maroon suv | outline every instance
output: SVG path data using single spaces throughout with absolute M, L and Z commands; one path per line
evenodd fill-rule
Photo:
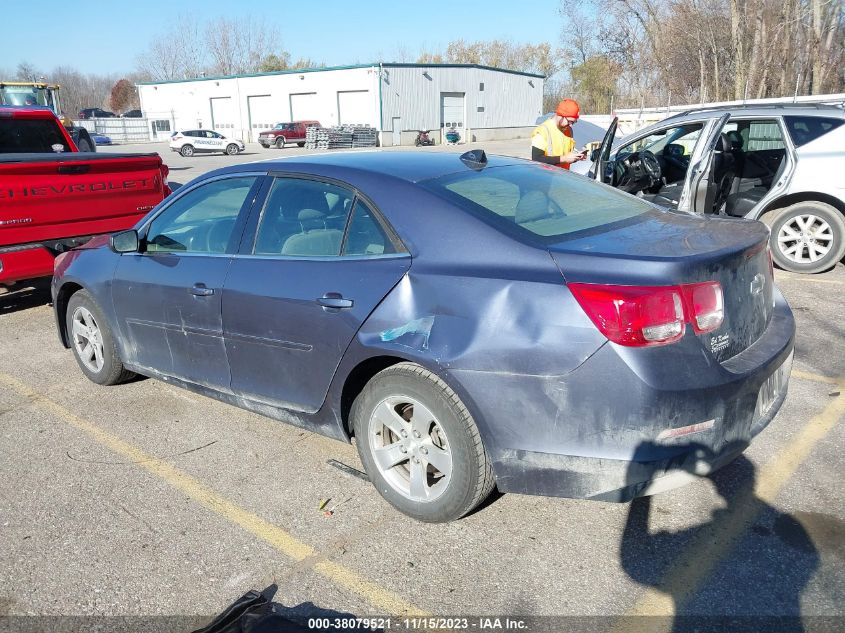
M 288 143 L 295 143 L 302 148 L 305 144 L 307 127 L 321 127 L 319 122 L 311 120 L 309 121 L 299 121 L 284 123 L 277 123 L 271 130 L 261 133 L 258 138 L 258 142 L 265 148 L 275 147 L 281 149 Z

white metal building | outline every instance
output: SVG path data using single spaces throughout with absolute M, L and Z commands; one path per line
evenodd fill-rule
M 259 133 L 279 122 L 299 120 L 317 120 L 325 127 L 342 124 L 365 124 L 379 129 L 381 145 L 412 145 L 418 129 L 431 130 L 437 139 L 443 127 L 456 126 L 464 139 L 478 141 L 521 137 L 529 135 L 542 109 L 544 76 L 475 65 L 374 63 L 363 65 L 283 71 L 259 74 L 144 83 L 138 85 L 142 109 L 148 121 L 152 138 L 167 138 L 173 130 L 202 127 L 249 141 L 255 141 Z

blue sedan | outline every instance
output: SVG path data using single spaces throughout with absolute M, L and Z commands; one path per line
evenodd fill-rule
M 469 513 L 493 491 L 622 501 L 667 489 L 729 463 L 768 425 L 786 397 L 795 330 L 792 312 L 774 284 L 764 224 L 668 211 L 555 167 L 475 152 L 465 154 L 369 153 L 313 156 L 232 166 L 196 178 L 157 206 L 133 230 L 98 238 L 58 257 L 52 290 L 59 336 L 86 376 L 98 384 L 115 385 L 137 373 L 348 442 L 353 436 L 364 467 L 380 494 L 399 510 L 422 521 L 449 521 Z

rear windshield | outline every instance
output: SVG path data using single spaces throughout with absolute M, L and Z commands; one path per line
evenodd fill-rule
M 655 209 L 648 203 L 577 174 L 570 173 L 557 167 L 536 164 L 500 167 L 454 174 L 422 182 L 421 186 L 447 199 L 507 233 L 513 234 L 527 231 L 532 236 L 543 238 L 543 242 L 552 242 L 564 236 L 636 217 Z
M 61 146 L 61 151 L 66 152 L 70 150 L 64 137 L 61 133 L 57 123 L 51 119 L 0 118 L 0 153 L 28 153 L 55 152 L 54 146 Z
M 798 147 L 810 142 L 843 124 L 843 119 L 816 117 L 794 116 L 785 116 L 784 118 L 786 125 L 795 146 Z

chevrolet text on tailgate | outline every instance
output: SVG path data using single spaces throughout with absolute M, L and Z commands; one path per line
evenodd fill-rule
M 168 168 L 157 154 L 108 154 L 80 153 L 54 114 L 46 108 L 0 108 L 0 284 L 9 284 L 22 280 L 52 275 L 54 258 L 59 253 L 85 243 L 93 236 L 122 230 L 131 227 L 171 191 L 167 183 Z

